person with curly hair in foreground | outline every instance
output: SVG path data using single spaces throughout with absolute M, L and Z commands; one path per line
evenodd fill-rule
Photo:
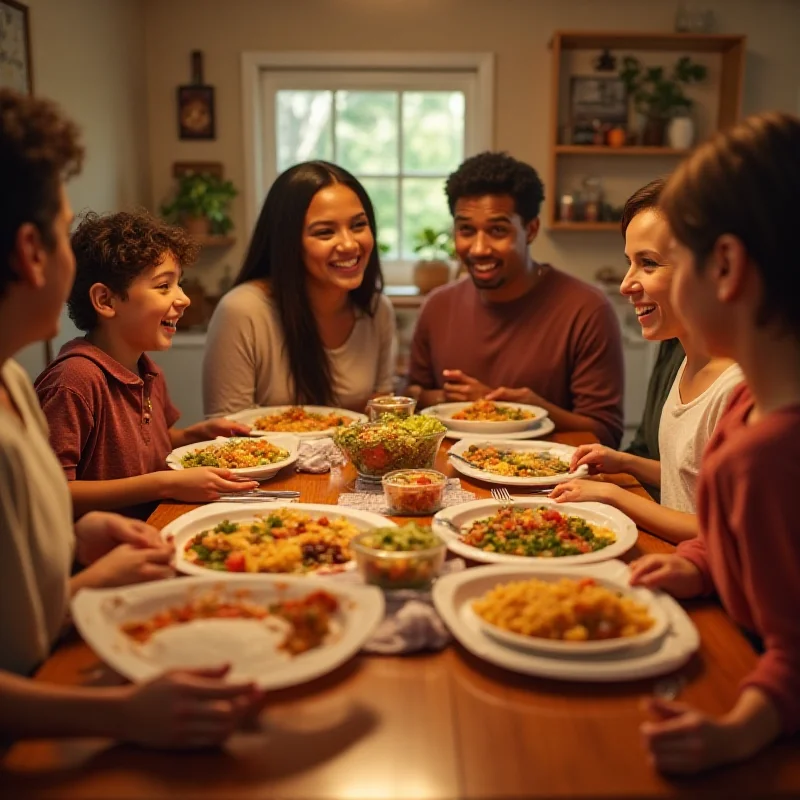
M 473 401 L 483 398 L 532 404 L 544 408 L 560 431 L 592 431 L 602 443 L 616 448 L 620 441 L 623 423 L 623 360 L 619 324 L 609 301 L 600 290 L 547 264 L 536 262 L 529 250 L 538 233 L 544 188 L 534 168 L 504 153 L 486 152 L 467 159 L 446 181 L 446 194 L 454 220 L 455 251 L 471 280 L 465 279 L 435 290 L 424 304 L 413 336 L 408 391 L 418 396 L 420 408 L 446 401 Z
M 221 436 L 249 433 L 249 427 L 223 418 L 206 420 L 183 429 L 174 426 L 181 414 L 170 401 L 164 374 L 146 353 L 170 348 L 179 321 L 190 301 L 179 285 L 183 269 L 194 261 L 198 249 L 184 230 L 167 224 L 142 210 L 105 215 L 87 214 L 71 238 L 76 260 L 76 278 L 67 305 L 71 319 L 87 334 L 64 344 L 58 356 L 36 380 L 36 391 L 49 424 L 51 444 L 67 476 L 76 513 L 92 510 L 116 510 L 145 520 L 160 500 L 169 498 L 189 502 L 214 501 L 221 493 L 257 487 L 256 481 L 241 482 L 230 470 L 208 467 L 176 471 L 167 469 L 166 458 L 173 448 Z
M 69 598 L 81 588 L 117 585 L 169 575 L 172 550 L 159 541 L 158 533 L 144 524 L 109 513 L 87 513 L 74 524 L 66 478 L 47 441 L 46 425 L 28 376 L 12 357 L 25 346 L 56 336 L 60 314 L 74 278 L 75 264 L 68 237 L 73 215 L 63 183 L 80 171 L 84 153 L 77 127 L 50 102 L 0 88 L 0 550 L 0 607 L 4 611 L 0 632 L 0 739 L 91 736 L 121 739 L 155 747 L 206 747 L 219 744 L 263 705 L 263 695 L 252 684 L 223 681 L 229 667 L 223 664 L 212 669 L 168 672 L 147 683 L 109 687 L 59 686 L 27 677 L 41 664 L 66 625 Z M 87 568 L 70 579 L 73 558 Z

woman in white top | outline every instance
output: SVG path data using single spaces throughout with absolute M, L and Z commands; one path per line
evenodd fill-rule
M 80 170 L 83 154 L 77 130 L 50 102 L 0 88 L 0 457 L 0 630 L 0 738 L 75 736 L 112 737 L 160 747 L 211 746 L 225 740 L 244 717 L 256 711 L 264 701 L 251 684 L 224 682 L 227 666 L 207 670 L 172 671 L 143 684 L 106 687 L 58 686 L 26 677 L 45 659 L 66 624 L 70 597 L 82 588 L 105 587 L 171 576 L 172 550 L 149 525 L 113 514 L 92 512 L 74 522 L 66 477 L 48 442 L 46 422 L 28 376 L 12 358 L 19 349 L 57 335 L 59 318 L 76 273 L 69 235 L 72 214 L 62 181 Z M 69 578 L 73 557 L 87 568 Z
M 395 326 L 392 305 L 381 294 L 383 281 L 375 239 L 375 218 L 372 204 L 364 188 L 349 172 L 325 161 L 313 161 L 291 167 L 275 180 L 264 203 L 241 271 L 232 290 L 223 297 L 213 315 L 208 331 L 203 373 L 204 408 L 206 415 L 217 416 L 251 407 L 300 403 L 341 406 L 362 412 L 369 397 L 393 390 Z
M 731 391 L 744 379 L 739 367 L 729 360 L 712 358 L 706 353 L 700 341 L 683 326 L 678 309 L 672 307 L 670 292 L 674 271 L 669 262 L 670 229 L 657 204 L 665 181 L 657 179 L 639 190 L 626 203 L 621 224 L 625 242 L 625 254 L 630 266 L 619 290 L 633 303 L 645 339 L 659 341 L 678 337 L 686 354 L 663 408 L 659 430 L 660 462 L 621 452 L 599 445 L 580 446 L 573 457 L 572 468 L 587 464 L 591 474 L 628 472 L 642 482 L 661 486 L 661 505 L 612 484 L 598 481 L 576 480 L 559 485 L 550 495 L 559 501 L 599 501 L 618 507 L 639 525 L 672 542 L 677 542 L 697 535 L 695 490 L 703 450 L 727 404 Z

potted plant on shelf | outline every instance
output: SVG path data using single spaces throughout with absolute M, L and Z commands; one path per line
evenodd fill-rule
M 681 141 L 672 146 L 691 147 L 693 131 L 688 115 L 694 102 L 684 94 L 684 87 L 701 81 L 706 77 L 707 67 L 693 62 L 689 56 L 682 56 L 674 65 L 671 74 L 667 75 L 664 67 L 646 67 L 634 56 L 625 56 L 620 75 L 634 104 L 634 109 L 644 117 L 644 126 L 642 132 L 642 145 L 662 146 L 668 123 L 675 118 L 685 118 L 689 124 L 683 124 Z
M 450 279 L 455 251 L 452 233 L 449 229 L 437 230 L 427 226 L 417 233 L 414 238 L 413 252 L 420 256 L 413 269 L 413 280 L 421 294 L 426 294 L 439 286 L 447 283 Z
M 229 213 L 230 203 L 238 193 L 232 182 L 208 173 L 186 172 L 178 178 L 176 192 L 172 201 L 161 206 L 161 213 L 168 221 L 180 223 L 193 235 L 225 235 L 234 227 Z

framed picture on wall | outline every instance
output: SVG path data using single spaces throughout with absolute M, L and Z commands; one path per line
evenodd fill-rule
M 206 85 L 187 85 L 178 87 L 178 114 L 179 138 L 183 140 L 212 140 L 216 137 L 214 99 L 214 87 Z
M 30 38 L 29 17 L 28 7 L 16 0 L 0 0 L 0 87 L 6 87 L 25 94 L 31 94 L 33 90 Z

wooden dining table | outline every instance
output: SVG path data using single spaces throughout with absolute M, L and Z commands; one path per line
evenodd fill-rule
M 39 740 L 15 743 L 0 762 L 0 798 L 155 800 L 159 798 L 294 798 L 301 800 L 332 798 L 605 798 L 694 797 L 735 798 L 800 797 L 800 748 L 796 738 L 776 743 L 750 761 L 687 779 L 661 776 L 648 761 L 638 730 L 646 715 L 642 702 L 667 685 L 678 691 L 678 698 L 711 714 L 722 714 L 734 704 L 740 680 L 756 665 L 756 653 L 714 600 L 688 602 L 685 607 L 701 635 L 701 649 L 685 666 L 666 678 L 616 683 L 572 683 L 520 675 L 483 662 L 454 642 L 441 651 L 392 656 L 361 654 L 329 674 L 310 683 L 274 692 L 260 719 L 260 729 L 237 733 L 220 749 L 189 752 L 160 752 L 98 739 Z M 97 685 L 120 681 L 75 634 L 58 646 L 35 679 L 66 685 Z M 355 473 L 349 464 L 322 475 L 283 471 L 267 486 L 300 490 L 302 502 L 336 504 L 339 494 L 352 490 Z M 640 530 L 637 546 L 624 557 L 627 562 L 645 553 L 671 552 L 673 546 Z M 159 528 L 196 506 L 164 502 L 149 520 Z M 553 441 L 575 445 L 593 440 L 589 434 L 566 433 L 550 436 Z M 489 486 L 461 478 L 462 486 L 480 498 L 489 496 Z M 645 491 L 628 475 L 604 477 L 642 495 Z M 449 475 L 455 474 L 446 457 L 447 441 L 438 455 L 437 467 Z

